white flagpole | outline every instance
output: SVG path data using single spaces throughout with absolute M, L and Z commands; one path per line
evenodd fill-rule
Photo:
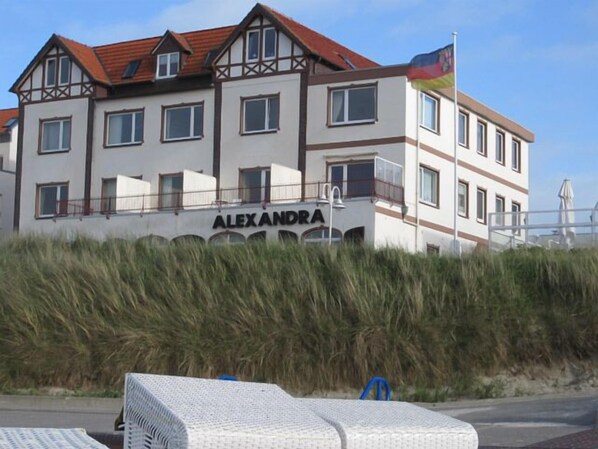
M 419 163 L 420 141 L 420 113 L 421 115 L 420 102 L 421 93 L 418 87 L 416 90 L 417 99 L 416 104 L 416 155 L 415 159 L 416 163 L 416 183 L 415 194 L 416 192 L 415 201 L 415 216 L 416 220 L 415 227 L 415 252 L 419 252 L 419 236 L 418 238 L 419 230 L 419 224 L 420 216 L 419 218 L 420 186 L 420 174 Z
M 454 81 L 454 223 L 453 250 L 454 254 L 458 256 L 461 254 L 461 247 L 458 238 L 458 226 L 457 222 L 458 218 L 458 174 L 457 170 L 458 166 L 458 136 L 459 118 L 457 80 L 457 32 L 453 32 L 453 59 Z

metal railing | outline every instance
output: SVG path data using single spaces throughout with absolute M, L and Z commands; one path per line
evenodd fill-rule
M 574 218 L 572 222 L 564 223 L 559 221 L 560 210 L 494 213 L 489 214 L 489 246 L 491 250 L 500 251 L 520 247 L 543 247 L 549 249 L 568 249 L 594 247 L 598 248 L 598 208 L 592 209 L 574 209 L 567 212 Z
M 115 197 L 107 197 L 93 198 L 89 200 L 81 199 L 57 202 L 57 210 L 56 217 L 75 217 L 92 216 L 100 214 L 108 216 L 121 213 L 137 213 L 141 214 L 162 211 L 171 211 L 176 212 L 186 210 L 216 208 L 220 209 L 250 204 L 260 204 L 264 206 L 271 204 L 281 204 L 296 203 L 304 201 L 316 201 L 321 195 L 325 182 L 265 186 L 246 188 L 231 188 L 215 190 L 184 192 L 175 192 Z M 368 197 L 387 201 L 394 204 L 404 204 L 404 191 L 402 186 L 398 186 L 378 179 L 359 180 L 345 181 L 339 184 L 343 199 Z

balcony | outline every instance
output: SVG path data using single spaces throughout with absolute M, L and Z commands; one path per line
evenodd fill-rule
M 140 214 L 166 212 L 178 214 L 179 212 L 195 210 L 232 208 L 236 206 L 252 204 L 265 208 L 270 204 L 287 204 L 316 201 L 322 194 L 324 182 L 315 183 L 276 185 L 251 188 L 229 188 L 225 189 L 138 195 L 114 197 L 92 198 L 87 203 L 85 199 L 70 200 L 66 202 L 57 202 L 55 218 L 79 218 L 102 215 L 107 218 L 120 214 Z M 381 200 L 400 205 L 404 204 L 404 190 L 402 186 L 396 185 L 375 178 L 369 179 L 345 181 L 338 184 L 344 200 L 359 199 Z

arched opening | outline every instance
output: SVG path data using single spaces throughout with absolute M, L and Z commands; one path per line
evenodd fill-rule
M 362 225 L 361 227 L 352 228 L 345 232 L 344 237 L 344 243 L 352 244 L 357 245 L 361 245 L 364 243 L 365 233 L 365 229 Z
M 322 228 L 318 228 L 306 231 L 302 237 L 303 243 L 309 245 L 327 245 L 329 242 L 329 230 L 326 226 Z M 340 230 L 333 228 L 332 233 L 332 238 L 331 240 L 333 245 L 339 245 L 342 241 L 342 234 Z
M 155 245 L 164 245 L 169 243 L 168 239 L 164 237 L 158 235 L 150 234 L 151 235 L 144 236 L 137 239 L 137 242 L 146 244 Z
M 172 239 L 171 243 L 178 245 L 201 244 L 205 244 L 205 239 L 197 235 L 193 235 L 189 234 L 190 235 L 184 235 L 178 236 Z
M 229 244 L 233 245 L 238 244 L 245 244 L 245 237 L 241 234 L 234 232 L 230 232 L 228 231 L 216 234 L 210 238 L 209 243 L 212 245 L 224 245 Z
M 278 233 L 278 239 L 281 243 L 290 244 L 294 244 L 298 243 L 298 236 L 295 232 L 284 230 L 280 230 Z
M 262 242 L 262 243 L 266 241 L 266 231 L 260 231 L 250 235 L 247 239 L 247 242 L 251 242 L 254 243 L 258 242 Z

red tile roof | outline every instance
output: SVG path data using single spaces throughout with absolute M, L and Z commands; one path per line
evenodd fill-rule
M 184 36 L 178 33 L 172 31 L 168 31 L 170 34 L 177 42 L 186 52 L 191 53 L 193 52 L 193 50 Z
M 9 130 L 3 126 L 9 121 L 9 120 L 14 118 L 18 118 L 19 114 L 19 112 L 18 108 L 12 108 L 10 109 L 0 109 L 0 133 L 8 131 Z
M 104 69 L 93 48 L 67 38 L 57 35 L 57 40 L 63 44 L 66 50 L 70 52 L 74 56 L 77 61 L 79 61 L 84 68 L 93 79 L 104 84 L 110 84 L 110 81 Z
M 180 77 L 211 73 L 211 68 L 205 65 L 207 55 L 212 50 L 222 50 L 222 46 L 240 33 L 242 27 L 248 19 L 259 14 L 268 16 L 311 55 L 320 57 L 339 69 L 346 70 L 379 67 L 377 63 L 343 46 L 278 12 L 268 7 L 258 3 L 240 25 L 182 33 L 168 31 L 162 36 L 153 37 L 93 47 L 88 46 L 61 36 L 54 35 L 40 52 L 13 86 L 13 90 L 34 65 L 35 61 L 42 56 L 43 50 L 54 44 L 61 44 L 64 48 L 94 81 L 107 85 L 121 85 L 155 81 L 155 56 L 150 53 L 166 35 L 170 34 L 185 51 L 189 54 L 179 74 Z M 122 76 L 129 63 L 135 60 L 140 60 L 140 64 L 134 76 L 123 80 Z
M 95 52 L 102 62 L 106 72 L 113 85 L 127 84 L 155 80 L 155 58 L 150 53 L 162 38 L 162 36 L 148 38 L 95 47 Z M 185 33 L 178 35 L 185 39 L 192 51 L 188 58 L 179 75 L 181 77 L 203 73 L 208 73 L 209 69 L 204 67 L 204 62 L 209 51 L 220 47 L 235 27 L 231 26 L 219 28 Z M 129 79 L 121 79 L 123 74 L 129 62 L 134 60 L 141 60 L 140 65 L 134 77 Z
M 379 67 L 379 64 L 347 48 L 319 33 L 299 23 L 279 12 L 261 3 L 260 6 L 270 13 L 284 26 L 312 53 L 319 56 L 328 61 L 341 68 L 349 70 L 355 69 Z M 341 55 L 351 62 L 354 67 L 351 67 Z

